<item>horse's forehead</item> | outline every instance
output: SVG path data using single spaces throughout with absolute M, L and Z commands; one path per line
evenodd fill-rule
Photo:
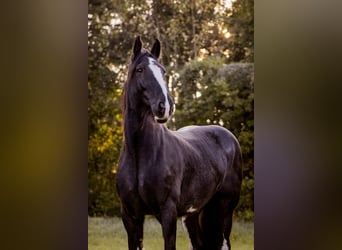
M 148 61 L 148 57 L 146 53 L 144 53 L 140 56 L 138 56 L 138 57 L 134 63 L 134 65 L 138 65 L 144 63 L 146 63 L 147 65 Z
M 135 63 L 133 64 L 136 65 L 136 66 L 140 64 L 155 65 L 162 69 L 164 72 L 165 70 L 165 69 L 152 55 L 148 52 L 146 51 L 143 53 L 137 58 Z
M 165 69 L 157 60 L 152 57 L 148 57 L 148 62 L 150 66 L 155 66 L 159 68 L 160 70 L 165 72 Z

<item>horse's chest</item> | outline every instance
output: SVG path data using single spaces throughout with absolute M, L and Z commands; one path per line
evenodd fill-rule
M 170 194 L 170 190 L 172 189 L 172 180 L 171 176 L 170 176 L 165 173 L 161 171 L 156 170 L 154 171 L 146 171 L 138 173 L 138 191 L 141 198 L 146 204 L 157 205 L 164 201 L 166 197 Z

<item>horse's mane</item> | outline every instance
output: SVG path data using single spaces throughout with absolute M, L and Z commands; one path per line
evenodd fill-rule
M 127 77 L 125 82 L 123 85 L 123 89 L 121 97 L 121 103 L 122 117 L 123 115 L 122 122 L 122 127 L 125 132 L 125 129 L 126 115 L 127 105 L 128 107 L 129 93 L 129 87 L 133 84 L 132 79 L 133 70 L 140 59 L 141 58 L 147 55 L 148 56 L 154 57 L 147 49 L 143 48 L 142 47 L 141 52 L 138 56 L 134 57 L 134 55 L 132 55 L 130 59 L 127 67 L 128 69 Z M 137 101 L 133 98 L 131 98 L 131 101 Z
M 128 88 L 131 83 L 130 82 L 132 78 L 133 70 L 132 70 L 135 66 L 139 60 L 141 58 L 147 55 L 148 56 L 155 58 L 151 53 L 150 51 L 142 47 L 141 52 L 138 56 L 134 57 L 134 55 L 132 55 L 128 64 L 127 65 L 128 71 L 127 78 L 123 86 L 123 91 L 121 97 L 121 108 L 123 116 L 124 117 L 126 111 L 128 99 L 127 97 L 128 93 Z

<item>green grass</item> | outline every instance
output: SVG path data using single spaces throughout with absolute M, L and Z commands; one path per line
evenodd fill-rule
M 120 218 L 114 217 L 116 218 L 88 218 L 88 250 L 127 250 L 127 235 Z M 234 220 L 231 238 L 231 242 L 233 250 L 250 250 L 254 249 L 254 226 L 252 222 L 243 222 Z M 144 230 L 144 248 L 147 250 L 159 250 L 163 249 L 163 239 L 161 233 L 161 226 L 153 217 L 148 217 L 145 219 Z M 178 220 L 177 229 L 177 250 L 189 250 L 189 242 L 188 237 L 183 228 L 180 220 Z

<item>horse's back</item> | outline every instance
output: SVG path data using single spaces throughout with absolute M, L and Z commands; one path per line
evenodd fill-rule
M 215 125 L 209 125 L 207 126 L 187 126 L 180 129 L 176 132 L 184 138 L 184 139 L 193 144 L 200 144 L 204 145 L 208 144 L 213 147 L 207 151 L 212 151 L 212 149 L 219 148 L 224 150 L 227 154 L 231 154 L 233 150 L 234 151 L 241 154 L 240 146 L 238 141 L 236 137 L 227 129 L 223 127 Z

